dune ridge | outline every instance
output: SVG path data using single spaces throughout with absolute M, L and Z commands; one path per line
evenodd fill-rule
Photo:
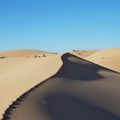
M 87 60 L 100 65 L 109 69 L 111 69 L 115 71 L 120 73 L 120 48 L 112 48 L 112 49 L 96 50 L 75 50 L 71 52 L 69 52 L 79 57 Z
M 29 91 L 24 94 L 13 103 L 6 111 L 4 115 L 3 120 L 21 120 L 21 115 L 23 120 L 27 120 L 25 119 L 34 120 L 38 120 L 42 119 L 47 120 L 87 120 L 91 119 L 94 120 L 120 120 L 120 103 L 119 105 L 120 97 L 119 93 L 120 87 L 119 89 L 120 80 L 119 82 L 120 76 L 120 74 L 111 70 L 93 63 L 77 57 L 71 54 L 67 53 L 62 56 L 63 65 L 62 66 L 57 73 L 45 81 L 44 81 L 33 88 Z
M 90 61 L 103 66 L 118 72 L 120 72 L 120 48 L 112 48 L 114 49 L 109 49 L 101 50 L 93 54 L 86 57 L 85 59 L 89 60 Z

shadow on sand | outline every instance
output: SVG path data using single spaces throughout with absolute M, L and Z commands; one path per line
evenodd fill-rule
M 52 117 L 52 120 L 120 120 L 120 118 L 111 114 L 112 113 L 106 112 L 106 111 L 99 108 L 96 108 L 98 107 L 92 105 L 87 102 L 86 102 L 75 96 L 70 95 L 66 94 L 53 94 L 55 95 L 48 96 L 44 99 L 47 104 L 44 106 L 44 110 L 48 113 L 48 116 L 49 114 L 51 119 Z
M 62 66 L 56 75 L 56 76 L 61 77 L 67 78 L 71 80 L 73 79 L 74 80 L 88 81 L 99 80 L 103 78 L 105 78 L 98 73 L 101 70 L 106 70 L 105 68 L 95 64 L 82 59 L 72 55 L 69 53 L 67 53 L 65 54 L 61 57 L 63 62 L 63 65 Z

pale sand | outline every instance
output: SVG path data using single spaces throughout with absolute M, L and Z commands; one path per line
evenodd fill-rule
M 84 59 L 86 59 L 93 62 L 103 66 L 109 68 L 118 72 L 120 72 L 120 48 L 116 49 L 118 48 L 115 49 L 101 50 L 97 52 L 96 53 L 89 56 Z
M 0 57 L 4 56 L 7 57 L 31 57 L 35 55 L 43 55 L 44 54 L 48 56 L 48 55 L 52 55 L 51 54 L 50 52 L 35 50 L 29 50 L 25 49 L 27 50 L 18 50 L 4 51 L 0 52 Z
M 14 101 L 21 95 L 37 84 L 53 75 L 58 71 L 62 64 L 61 57 L 61 55 L 54 55 L 50 53 L 38 51 L 37 50 L 37 54 L 36 51 L 27 50 L 29 51 L 23 50 L 17 50 L 19 51 L 2 52 L 4 53 L 0 52 L 1 57 L 2 56 L 7 56 L 7 58 L 1 59 L 0 60 L 0 68 L 3 68 L 1 69 L 0 70 L 0 109 L 0 119 L 2 118 L 2 114 L 4 114 L 4 111 L 8 108 L 10 104 Z M 35 55 L 40 55 L 42 56 L 44 54 L 49 57 L 32 58 Z M 28 55 L 32 57 L 27 57 Z
M 4 119 L 2 120 L 120 120 L 120 93 L 119 95 L 120 87 L 120 74 L 116 72 L 114 72 L 110 70 L 93 63 L 84 60 L 72 55 L 68 53 L 62 56 L 63 64 L 63 65 L 60 69 L 56 74 L 40 84 L 39 84 L 24 94 L 11 105 L 6 111 L 4 115 Z M 38 73 L 40 72 L 39 70 Z M 28 81 L 27 84 L 29 83 Z
M 82 58 L 85 58 L 98 52 L 100 50 L 74 50 L 69 53 L 71 53 L 78 56 Z

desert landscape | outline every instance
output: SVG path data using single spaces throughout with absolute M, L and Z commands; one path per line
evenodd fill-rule
M 65 53 L 55 53 L 37 50 L 23 50 L 1 51 L 0 54 L 0 97 L 1 95 L 0 104 L 0 119 L 3 120 L 120 120 L 120 93 L 119 95 L 120 87 L 120 48 L 112 48 L 114 49 L 94 50 L 77 50 L 69 51 Z
M 120 120 L 120 46 L 120 0 L 0 0 L 0 120 Z

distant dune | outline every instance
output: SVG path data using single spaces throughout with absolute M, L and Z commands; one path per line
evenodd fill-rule
M 56 74 L 40 84 L 37 85 L 33 88 L 24 94 L 13 103 L 5 112 L 3 120 L 120 120 L 120 93 L 119 95 L 120 87 L 120 74 L 119 74 L 108 69 L 100 66 L 98 65 L 72 55 L 72 54 L 67 53 L 62 56 L 63 65 L 60 69 Z
M 70 52 L 71 53 L 78 56 L 82 58 L 85 58 L 89 56 L 94 54 L 100 50 L 72 50 L 74 51 Z
M 75 50 L 71 52 L 69 52 L 81 58 L 83 58 L 92 62 L 108 68 L 118 72 L 120 72 L 120 48 L 113 48 L 113 49 L 97 50 Z
M 7 57 L 27 57 L 37 55 L 41 55 L 46 54 L 47 55 L 51 55 L 52 53 L 44 51 L 36 50 L 29 50 L 25 49 L 27 50 L 18 50 L 4 51 L 0 52 L 0 57 L 4 56 Z
M 96 53 L 91 55 L 85 58 L 88 60 L 103 66 L 119 72 L 120 72 L 120 49 L 119 48 L 117 49 L 118 48 L 115 49 L 101 50 L 97 52 Z

